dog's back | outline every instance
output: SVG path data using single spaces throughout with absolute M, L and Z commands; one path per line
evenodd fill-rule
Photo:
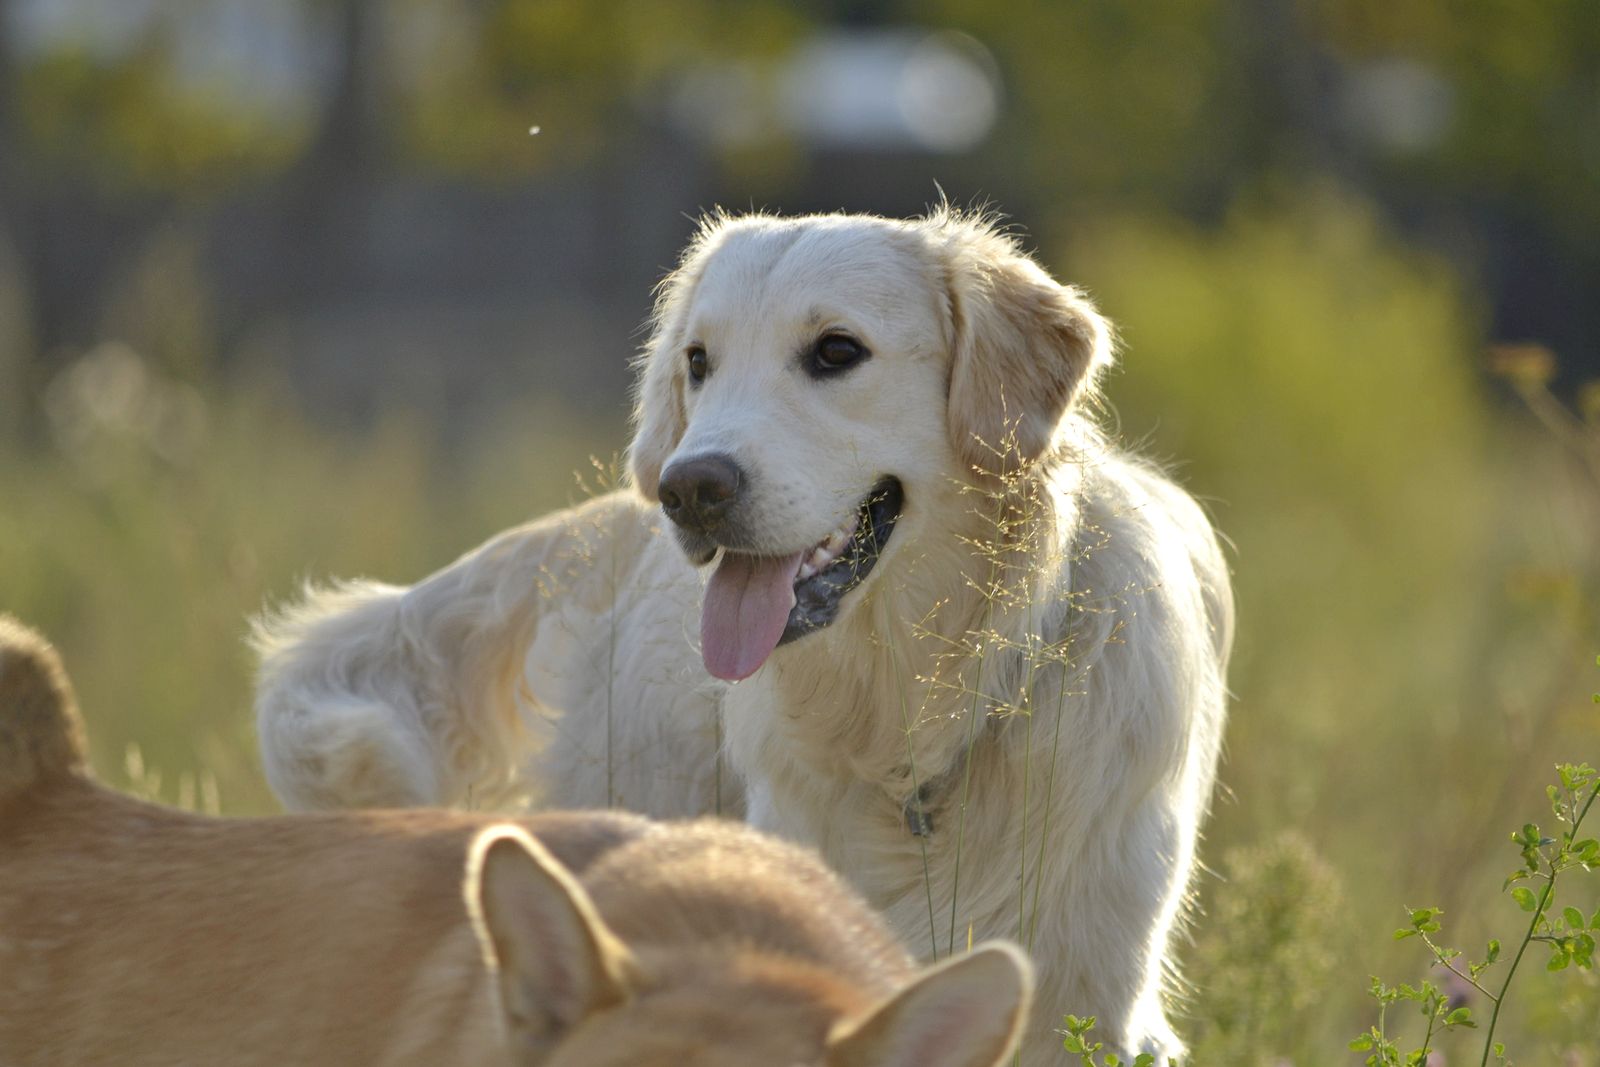
M 240 821 L 209 819 L 138 802 L 99 787 L 88 777 L 81 726 L 69 684 L 52 648 L 28 630 L 0 618 L 0 1062 L 9 1067 L 79 1064 L 271 1063 L 504 1062 L 497 1014 L 476 940 L 466 923 L 460 885 L 468 841 L 484 821 L 429 813 Z
M 36 635 L 0 617 L 0 1064 L 11 1067 L 58 1065 L 490 1065 L 732 1067 L 756 1063 L 974 1067 L 998 1063 L 1013 1043 L 1027 1005 L 1028 967 L 1013 949 L 991 948 L 920 974 L 878 918 L 809 853 L 723 821 L 665 825 L 622 814 L 552 813 L 506 827 L 483 815 L 421 811 L 296 816 L 254 820 L 209 819 L 131 800 L 91 781 L 72 691 L 52 649 Z

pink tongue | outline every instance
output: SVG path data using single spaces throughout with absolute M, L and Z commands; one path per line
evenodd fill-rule
M 793 585 L 804 551 L 776 559 L 726 552 L 709 580 L 703 603 L 701 633 L 703 661 L 708 672 L 718 678 L 736 682 L 754 673 L 775 649 L 784 631 L 794 600 Z

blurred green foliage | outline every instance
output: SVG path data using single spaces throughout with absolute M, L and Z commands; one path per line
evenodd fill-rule
M 73 48 L 53 49 L 23 67 L 18 80 L 16 127 L 9 147 L 28 181 L 47 182 L 67 174 L 90 182 L 98 195 L 113 198 L 137 196 L 212 196 L 234 182 L 291 160 L 295 144 L 293 134 L 240 109 L 228 99 L 179 89 L 170 77 L 171 56 L 158 35 L 141 46 L 110 59 Z
M 442 46 L 429 48 L 428 61 L 407 90 L 401 141 L 428 164 L 452 171 L 495 172 L 502 180 L 528 170 L 583 162 L 616 142 L 619 130 L 633 127 L 639 102 L 658 92 L 666 74 L 721 59 L 768 65 L 787 50 L 809 21 L 797 6 L 770 0 L 739 2 L 728 0 L 515 0 L 487 5 L 473 17 L 444 16 L 427 0 L 412 5 L 453 28 Z M 555 155 L 543 143 L 507 134 L 526 129 L 534 121 L 561 147 Z
M 1590 238 L 1600 230 L 1600 199 L 1592 195 L 1600 153 L 1593 139 L 1573 132 L 1600 127 L 1600 20 L 1588 0 L 1553 0 L 1547 3 L 1409 4 L 1375 0 L 1320 0 L 1306 6 L 1318 31 L 1340 55 L 1355 61 L 1410 57 L 1433 66 L 1458 91 L 1459 119 L 1451 124 L 1439 149 L 1413 158 L 1388 161 L 1389 177 L 1411 182 L 1425 195 L 1510 196 L 1526 211 L 1559 218 L 1559 231 L 1569 240 Z
M 1301 833 L 1288 829 L 1264 844 L 1230 848 L 1217 871 L 1227 891 L 1216 895 L 1211 912 L 1197 929 L 1186 978 L 1193 1064 L 1228 1064 L 1237 1067 L 1270 1067 L 1290 1049 L 1336 1048 L 1341 1035 L 1328 1008 L 1330 996 L 1348 972 L 1353 933 L 1342 879 Z

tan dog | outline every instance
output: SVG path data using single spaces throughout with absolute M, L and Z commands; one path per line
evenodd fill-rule
M 662 826 L 634 816 L 571 813 L 529 820 L 525 830 L 466 814 L 417 811 L 227 821 L 196 816 L 125 798 L 90 781 L 72 691 L 53 651 L 39 637 L 0 616 L 0 1063 L 13 1067 L 55 1065 L 504 1065 L 780 1065 L 977 1067 L 1001 1063 L 1016 1043 L 1030 992 L 1029 966 L 1016 949 L 996 944 L 919 973 L 879 920 L 808 853 L 718 821 Z

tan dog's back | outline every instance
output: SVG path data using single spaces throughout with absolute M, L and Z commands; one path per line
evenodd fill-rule
M 85 775 L 83 733 L 66 678 L 48 644 L 0 617 L 0 1064 L 259 1064 L 505 1063 L 497 1009 L 479 945 L 466 921 L 461 881 L 470 840 L 491 821 L 483 816 L 427 811 L 321 815 L 240 821 L 205 818 L 135 801 L 98 786 Z M 575 872 L 602 850 L 653 828 L 644 818 L 602 815 L 552 815 L 528 821 L 550 852 Z
M 978 1067 L 1003 1060 L 1020 1026 L 1030 986 L 1027 965 L 1013 949 L 992 947 L 920 974 L 874 914 L 808 853 L 723 821 L 665 825 L 618 813 L 549 814 L 497 827 L 485 816 L 427 811 L 294 816 L 256 820 L 215 820 L 146 804 L 101 788 L 87 777 L 81 724 L 54 651 L 37 636 L 0 616 L 0 1064 L 11 1067 L 58 1065 L 497 1065 L 715 1067 L 759 1064 Z

